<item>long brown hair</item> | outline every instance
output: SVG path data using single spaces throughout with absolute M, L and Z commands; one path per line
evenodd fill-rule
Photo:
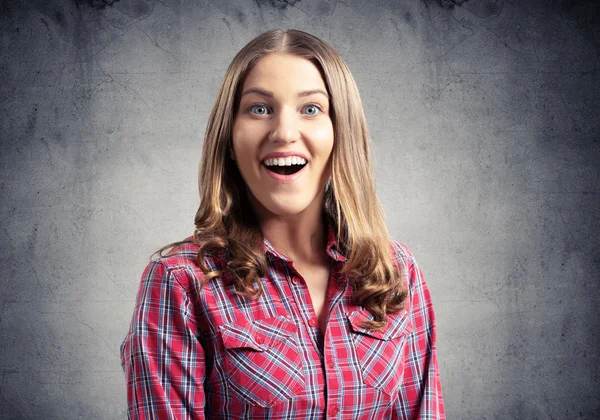
M 400 311 L 407 294 L 402 270 L 395 265 L 383 210 L 376 195 L 372 172 L 371 154 L 365 116 L 357 87 L 347 66 L 339 54 L 329 45 L 313 35 L 297 30 L 270 30 L 252 40 L 237 53 L 227 70 L 208 121 L 204 141 L 199 173 L 200 206 L 195 216 L 194 242 L 199 246 L 197 262 L 205 274 L 204 281 L 221 275 L 221 271 L 210 271 L 204 261 L 206 254 L 228 249 L 229 258 L 227 264 L 237 294 L 250 298 L 257 298 L 262 291 L 257 280 L 267 272 L 267 261 L 262 247 L 263 237 L 247 195 L 247 188 L 235 164 L 228 156 L 232 140 L 232 129 L 245 77 L 259 59 L 270 53 L 287 53 L 308 59 L 318 68 L 327 88 L 331 102 L 330 113 L 335 135 L 332 156 L 332 176 L 325 188 L 324 201 L 324 214 L 335 230 L 340 252 L 348 258 L 341 271 L 352 281 L 354 303 L 367 309 L 373 316 L 373 320 L 366 323 L 364 327 L 372 330 L 379 329 L 387 324 L 385 314 Z M 164 251 L 186 242 L 180 241 L 165 246 L 155 252 L 163 256 Z

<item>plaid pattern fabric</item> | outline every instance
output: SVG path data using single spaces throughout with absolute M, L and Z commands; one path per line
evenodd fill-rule
M 257 300 L 248 300 L 236 295 L 227 270 L 201 288 L 202 271 L 195 261 L 198 248 L 191 241 L 175 249 L 166 257 L 150 262 L 143 273 L 130 328 L 121 346 L 121 359 L 127 382 L 128 415 L 130 419 L 231 419 L 235 418 L 270 419 L 445 419 L 442 390 L 437 361 L 435 321 L 430 294 L 421 272 L 407 247 L 395 241 L 390 243 L 400 270 L 404 270 L 409 284 L 409 295 L 407 308 L 389 316 L 387 325 L 383 330 L 371 332 L 361 328 L 361 322 L 373 316 L 363 308 L 351 304 L 349 282 L 339 271 L 347 259 L 338 252 L 333 230 L 329 226 L 327 252 L 334 261 L 328 288 L 326 306 L 329 316 L 325 336 L 320 333 L 307 286 L 288 258 L 278 252 L 265 240 L 264 247 L 269 263 L 269 274 L 260 279 L 265 293 Z M 207 257 L 206 262 L 211 269 L 225 269 L 227 257 L 225 250 Z

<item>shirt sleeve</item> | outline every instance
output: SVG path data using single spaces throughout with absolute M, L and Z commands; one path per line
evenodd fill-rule
M 436 342 L 436 331 L 435 316 L 430 292 L 422 273 L 414 258 L 406 246 L 402 245 L 409 282 L 409 310 L 414 329 L 408 337 L 408 352 L 404 367 L 404 379 L 397 403 L 397 412 L 400 419 L 434 420 L 446 418 L 443 399 L 441 381 L 439 372 Z
M 121 346 L 121 360 L 127 383 L 128 418 L 136 420 L 163 420 L 204 419 L 204 409 L 205 401 L 203 384 L 205 371 L 205 356 L 203 348 L 197 338 L 198 329 L 194 315 L 192 301 L 177 279 L 175 272 L 160 262 L 152 261 L 143 272 L 134 312 L 127 335 Z

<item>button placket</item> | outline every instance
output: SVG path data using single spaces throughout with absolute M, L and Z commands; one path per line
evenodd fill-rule
M 305 283 L 299 280 L 303 280 L 301 275 L 297 272 L 293 266 L 293 262 L 291 262 L 289 266 L 285 266 L 287 277 L 293 297 L 296 302 L 300 318 L 305 324 L 309 326 L 308 331 L 309 335 L 318 354 L 323 357 L 322 349 L 320 347 L 320 331 L 312 329 L 319 325 L 314 312 L 314 308 L 310 305 L 308 303 L 309 290 Z

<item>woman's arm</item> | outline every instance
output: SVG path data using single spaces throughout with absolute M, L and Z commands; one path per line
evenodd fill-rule
M 437 357 L 435 316 L 430 292 L 422 273 L 414 258 L 406 246 L 401 245 L 407 266 L 410 286 L 409 297 L 410 314 L 414 329 L 410 334 L 406 345 L 409 346 L 404 370 L 403 385 L 396 406 L 399 419 L 438 420 L 436 419 L 446 419 Z
M 205 353 L 197 338 L 198 329 L 192 303 L 185 290 L 179 282 L 173 269 L 167 267 L 161 262 L 153 261 L 144 270 L 133 316 L 128 333 L 121 347 L 121 359 L 127 382 L 128 418 L 137 420 L 162 419 L 176 420 L 187 419 L 204 419 L 205 398 L 203 388 L 205 369 Z

